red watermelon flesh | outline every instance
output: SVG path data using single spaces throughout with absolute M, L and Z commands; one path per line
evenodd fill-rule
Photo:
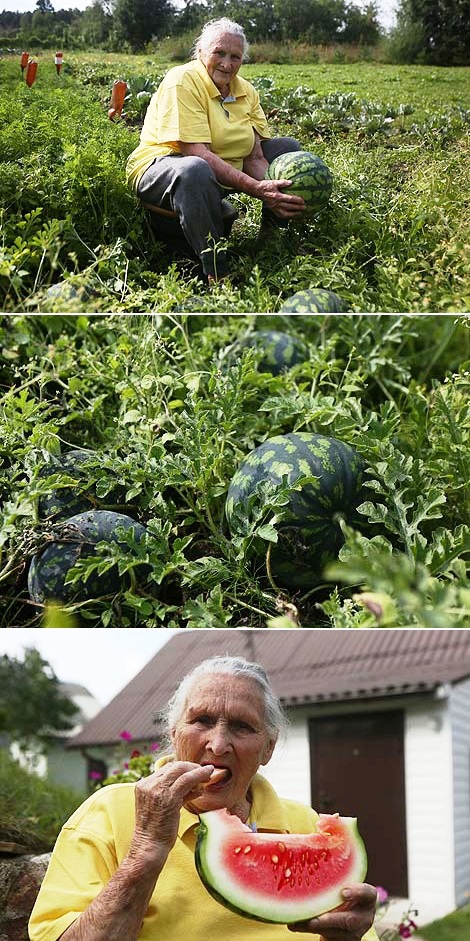
M 316 833 L 309 834 L 287 834 L 267 832 L 254 832 L 237 817 L 223 809 L 201 814 L 196 847 L 196 868 L 208 891 L 227 908 L 256 920 L 286 924 L 311 918 L 337 907 L 342 901 L 341 890 L 347 885 L 362 881 L 368 868 L 364 845 L 358 832 L 356 818 L 319 814 Z

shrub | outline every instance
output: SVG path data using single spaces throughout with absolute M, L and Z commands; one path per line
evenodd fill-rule
M 3 835 L 24 845 L 31 851 L 45 852 L 51 849 L 63 824 L 83 800 L 82 796 L 67 788 L 54 783 L 22 768 L 4 749 L 0 749 L 0 811 L 1 831 Z

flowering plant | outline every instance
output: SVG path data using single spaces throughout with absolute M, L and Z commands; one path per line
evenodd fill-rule
M 410 938 L 417 929 L 419 925 L 413 919 L 418 915 L 418 911 L 409 904 L 407 911 L 403 913 L 401 920 L 399 924 L 386 928 L 379 932 L 381 941 L 399 941 Z M 386 889 L 381 886 L 376 886 L 377 894 L 377 900 L 376 905 L 378 920 L 383 919 L 391 903 L 391 898 Z
M 147 746 L 144 746 L 143 751 L 136 748 L 132 749 L 128 759 L 124 761 L 125 753 L 121 755 L 121 766 L 115 769 L 105 778 L 97 772 L 92 771 L 89 776 L 90 780 L 95 784 L 95 790 L 113 783 L 133 783 L 143 777 L 149 776 L 153 771 L 155 760 L 155 753 L 159 748 L 159 743 L 151 743 L 149 751 Z M 123 744 L 128 745 L 132 740 L 132 734 L 125 729 L 119 736 Z

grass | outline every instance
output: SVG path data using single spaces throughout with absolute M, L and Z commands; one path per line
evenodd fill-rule
M 53 784 L 47 778 L 43 779 L 21 767 L 17 762 L 10 758 L 5 749 L 0 748 L 0 831 L 3 839 L 11 840 L 25 846 L 32 852 L 46 852 L 52 848 L 61 827 L 65 821 L 83 800 L 83 796 L 75 793 L 67 788 Z
M 50 62 L 41 62 L 36 83 L 31 90 L 21 83 L 17 58 L 1 58 L 0 215 L 3 233 L 0 245 L 0 308 L 10 312 L 107 312 L 276 313 L 286 298 L 308 286 L 320 286 L 338 293 L 351 312 L 464 312 L 470 309 L 470 239 L 468 230 L 470 179 L 469 139 L 470 69 L 392 66 L 375 63 L 292 65 L 255 64 L 243 66 L 245 75 L 257 83 L 274 133 L 297 135 L 304 148 L 317 152 L 334 172 L 335 188 L 329 204 L 315 221 L 296 226 L 267 243 L 257 243 L 260 203 L 245 196 L 234 197 L 242 214 L 228 243 L 233 281 L 209 291 L 199 279 L 195 264 L 156 240 L 145 216 L 124 182 L 126 158 L 137 142 L 142 113 L 149 96 L 134 94 L 127 105 L 128 122 L 112 123 L 106 118 L 112 79 L 158 82 L 169 63 L 154 57 L 83 53 L 69 54 L 59 81 Z
M 419 935 L 426 941 L 467 941 L 470 936 L 470 905 L 467 904 L 454 912 L 419 929 Z

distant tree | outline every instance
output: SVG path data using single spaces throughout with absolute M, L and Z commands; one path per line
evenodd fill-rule
M 76 22 L 74 30 L 75 34 L 79 34 L 84 45 L 88 47 L 98 47 L 106 41 L 111 30 L 113 21 L 111 15 L 105 11 L 101 0 L 95 0 L 90 6 L 86 7 L 82 14 Z
M 37 11 L 44 14 L 47 13 L 54 13 L 54 8 L 50 0 L 36 0 L 36 7 Z
M 378 43 L 382 32 L 378 16 L 378 9 L 376 3 L 370 3 L 364 8 L 360 7 L 353 3 L 349 3 L 346 9 L 346 15 L 344 28 L 342 31 L 342 41 L 346 43 L 360 43 L 366 45 L 374 45 Z
M 73 727 L 72 717 L 76 712 L 76 706 L 61 693 L 59 681 L 47 661 L 43 659 L 35 648 L 25 649 L 24 660 L 11 658 L 7 655 L 0 656 L 0 733 L 15 741 L 22 747 L 44 744 L 51 732 L 66 730 Z
M 160 38 L 165 36 L 171 31 L 171 27 L 174 16 L 174 8 L 169 0 L 116 0 L 113 8 L 114 16 L 114 33 L 118 42 L 127 43 L 134 52 L 142 51 L 146 45 L 153 37 Z
M 470 0 L 415 0 L 401 0 L 400 6 L 397 12 L 397 27 L 392 33 L 392 43 L 408 52 L 408 60 L 419 61 L 443 65 L 470 65 Z

